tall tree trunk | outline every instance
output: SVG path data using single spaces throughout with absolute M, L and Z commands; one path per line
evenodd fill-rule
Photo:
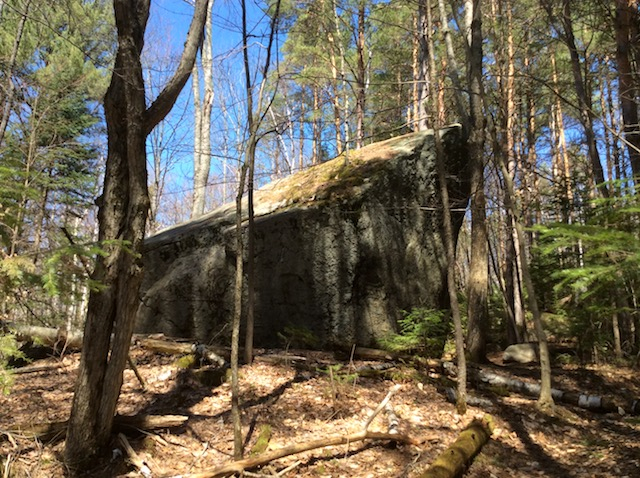
M 342 153 L 343 149 L 343 143 L 341 131 L 342 121 L 340 103 L 340 93 L 338 83 L 338 71 L 336 37 L 340 38 L 340 33 L 336 24 L 332 21 L 332 25 L 326 27 L 327 33 L 327 38 L 329 45 L 329 50 L 333 93 L 332 97 L 334 118 L 334 123 L 336 147 L 336 151 L 338 155 Z M 323 14 L 327 11 L 322 0 L 322 10 Z M 339 46 L 340 54 L 342 57 L 342 47 Z M 332 5 L 332 14 L 334 9 Z
M 609 197 L 609 191 L 605 181 L 604 173 L 598 152 L 594 124 L 595 114 L 592 107 L 592 101 L 590 93 L 587 89 L 586 83 L 582 72 L 583 70 L 575 39 L 571 9 L 571 0 L 563 0 L 563 7 L 560 17 L 561 23 L 563 27 L 563 39 L 569 51 L 572 71 L 574 79 L 574 86 L 578 100 L 580 117 L 580 121 L 585 133 L 589 159 L 592 171 L 592 175 L 598 190 L 603 197 Z M 551 8 L 547 6 L 549 13 Z
M 625 138 L 627 142 L 627 149 L 634 178 L 640 177 L 640 128 L 638 110 L 638 94 L 633 74 L 637 74 L 632 65 L 631 39 L 631 23 L 637 23 L 640 19 L 638 12 L 638 0 L 616 0 L 616 19 L 615 24 L 617 49 L 616 58 L 618 69 L 618 94 L 621 107 L 624 127 Z
M 416 83 L 416 96 L 415 100 L 416 106 L 415 129 L 419 131 L 423 131 L 427 129 L 427 102 L 429 98 L 429 76 L 434 77 L 436 74 L 430 75 L 429 68 L 429 47 L 428 38 L 432 33 L 428 31 L 427 12 L 428 5 L 426 0 L 420 0 L 418 3 L 418 10 L 417 23 L 418 47 L 416 63 L 417 74 Z M 433 113 L 439 112 L 441 110 L 436 108 Z M 435 65 L 435 59 L 432 63 Z
M 500 129 L 499 133 L 494 130 L 494 151 L 507 159 L 509 173 L 515 178 L 519 169 L 518 155 L 516 154 L 515 139 L 516 124 L 514 42 L 513 38 L 512 5 L 510 0 L 501 1 L 493 0 L 492 5 L 492 19 L 496 29 L 500 31 L 497 36 L 500 43 L 496 49 L 496 65 L 498 72 L 500 95 L 503 113 L 500 118 Z M 521 283 L 517 237 L 513 232 L 513 219 L 507 212 L 506 219 L 504 265 L 505 287 L 505 299 L 508 304 L 509 311 L 507 325 L 507 334 L 509 343 L 518 343 L 523 341 L 525 336 L 524 323 L 524 309 L 522 304 Z M 506 18 L 505 31 L 501 29 Z M 502 139 L 498 140 L 498 133 Z
M 211 12 L 214 0 L 210 0 L 205 27 L 205 35 L 201 50 L 204 90 L 204 94 L 201 104 L 197 65 L 194 65 L 193 78 L 195 125 L 194 152 L 194 188 L 191 218 L 195 218 L 204 215 L 211 160 L 211 116 L 214 97 L 213 84 L 212 55 L 212 21 Z
M 482 59 L 481 0 L 465 0 L 465 6 L 467 22 L 465 26 L 470 40 L 468 66 L 468 80 L 470 96 L 470 112 L 469 135 L 471 178 L 471 259 L 468 286 L 468 318 L 467 349 L 472 361 L 481 362 L 486 360 L 486 346 L 488 331 L 488 310 L 487 306 L 488 284 L 488 236 L 486 222 L 486 200 L 484 188 L 484 119 L 482 89 Z
M 343 146 L 342 151 L 347 151 L 347 155 L 344 156 L 348 158 L 348 153 L 350 138 L 350 128 L 348 120 L 349 110 L 349 99 L 348 86 L 346 74 L 346 55 L 342 40 L 340 42 L 340 19 L 338 13 L 336 0 L 332 0 L 333 18 L 335 35 L 339 38 L 337 42 L 340 58 L 340 67 L 341 87 L 343 95 L 342 106 L 342 115 L 344 122 Z
M 22 39 L 25 25 L 28 18 L 31 0 L 26 0 L 17 29 L 10 57 L 8 61 L 8 70 L 6 74 L 6 79 L 7 83 L 5 87 L 5 93 L 2 108 L 2 114 L 0 118 L 0 147 L 3 141 L 11 114 L 15 93 L 15 85 L 13 76 L 16 66 L 18 53 Z
M 546 334 L 543 327 L 537 299 L 532 279 L 530 274 L 528 262 L 524 245 L 525 241 L 524 232 L 521 223 L 518 219 L 518 212 L 515 200 L 515 195 L 513 181 L 505 163 L 504 158 L 500 156 L 498 159 L 505 185 L 505 189 L 504 194 L 506 207 L 514 219 L 514 223 L 515 233 L 518 237 L 518 242 L 520 249 L 520 255 L 522 259 L 522 273 L 527 290 L 527 294 L 530 310 L 533 316 L 534 324 L 539 344 L 539 349 L 541 376 L 541 386 L 538 404 L 540 408 L 545 409 L 552 408 L 554 403 L 551 393 L 551 365 Z
M 319 88 L 316 84 L 312 86 L 313 98 L 312 125 L 313 134 L 312 132 L 312 164 L 318 164 L 320 161 L 321 139 L 320 112 L 319 111 L 320 103 L 319 92 Z
M 623 178 L 621 165 L 622 161 L 622 155 L 618 135 L 612 132 L 619 131 L 620 124 L 619 115 L 619 109 L 614 106 L 614 98 L 611 78 L 607 75 L 603 75 L 607 86 L 606 100 L 603 109 L 606 113 L 606 120 L 609 123 L 611 130 L 610 140 L 611 152 L 610 164 L 608 164 L 608 171 L 609 177 L 615 180 L 611 190 L 612 195 L 619 196 L 622 190 L 622 183 Z
M 561 213 L 566 223 L 570 223 L 573 213 L 573 193 L 572 180 L 570 171 L 571 167 L 566 140 L 563 113 L 562 105 L 559 97 L 556 94 L 551 108 L 552 113 L 551 118 L 551 126 L 554 148 L 553 153 L 555 157 L 553 170 L 555 180 L 562 185 L 562 191 L 564 199 Z M 557 90 L 558 84 L 558 80 L 555 53 L 552 53 L 551 57 L 552 73 L 552 84 Z
M 365 53 L 365 0 L 360 0 L 358 4 L 358 14 L 357 35 L 356 48 L 357 56 L 356 79 L 356 148 L 360 148 L 364 146 L 364 123 L 366 95 L 366 76 Z
M 194 176 L 193 185 L 193 193 L 190 218 L 198 217 L 204 209 L 204 200 L 206 183 L 203 184 L 202 177 L 202 158 L 203 154 L 202 145 L 202 126 L 203 120 L 199 68 L 196 60 L 193 67 L 192 78 L 193 108 L 194 112 L 193 157 Z
M 445 247 L 447 263 L 447 285 L 452 317 L 455 329 L 456 357 L 458 371 L 457 394 L 456 406 L 459 414 L 466 414 L 466 402 L 467 398 L 466 387 L 467 375 L 465 349 L 460 307 L 458 300 L 455 276 L 456 255 L 455 250 L 456 241 L 454 236 L 446 170 L 444 162 L 444 154 L 440 134 L 440 125 L 437 120 L 440 116 L 439 111 L 444 108 L 440 101 L 440 96 L 437 94 L 432 97 L 432 117 L 436 119 L 433 124 L 437 171 L 443 212 L 442 216 L 443 222 Z M 432 36 L 432 21 L 430 0 L 426 0 L 425 4 L 426 48 L 429 81 L 433 91 L 437 91 L 440 86 L 436 79 L 435 59 Z M 424 99 L 426 105 L 427 98 Z
M 108 255 L 98 257 L 92 279 L 102 286 L 91 292 L 85 326 L 82 353 L 68 427 L 65 456 L 68 465 L 73 468 L 87 468 L 96 454 L 106 446 L 109 440 L 139 301 L 139 287 L 142 280 L 142 248 L 149 205 L 147 181 L 145 140 L 149 133 L 170 111 L 190 75 L 197 50 L 202 38 L 208 0 L 197 0 L 183 55 L 174 75 L 150 107 L 146 108 L 142 70 L 140 59 L 149 12 L 150 0 L 113 0 L 118 38 L 118 48 L 112 78 L 104 100 L 108 139 L 108 152 L 103 193 L 99 201 L 99 239 Z
M 445 43 L 447 60 L 446 65 L 448 68 L 448 75 L 453 85 L 453 94 L 455 101 L 457 112 L 463 124 L 467 130 L 470 120 L 470 114 L 464 103 L 463 96 L 463 88 L 459 76 L 459 69 L 454 49 L 449 26 L 449 19 L 447 14 L 444 0 L 438 0 L 438 4 L 440 19 L 439 29 L 443 37 Z

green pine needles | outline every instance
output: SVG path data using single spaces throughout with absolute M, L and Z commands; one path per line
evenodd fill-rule
M 640 280 L 640 205 L 636 195 L 631 193 L 625 196 L 594 200 L 585 220 L 572 224 L 560 223 L 534 228 L 541 236 L 534 253 L 534 261 L 537 265 L 537 285 L 546 292 L 546 297 L 552 297 L 554 304 L 546 304 L 567 316 L 572 333 L 582 351 L 588 351 L 593 354 L 599 351 L 606 355 L 617 349 L 617 356 L 624 348 L 624 327 L 633 325 L 633 312 Z
M 398 321 L 399 333 L 390 335 L 382 340 L 382 346 L 391 352 L 414 353 L 426 357 L 441 358 L 450 329 L 450 322 L 446 311 L 417 307 L 408 312 L 403 310 L 403 318 Z
M 13 378 L 11 370 L 8 366 L 11 359 L 27 359 L 19 349 L 19 345 L 14 335 L 10 334 L 2 334 L 0 337 L 0 394 L 8 395 L 13 384 Z

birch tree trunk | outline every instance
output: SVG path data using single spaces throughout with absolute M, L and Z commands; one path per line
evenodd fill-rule
M 211 9 L 215 0 L 210 0 L 209 7 L 207 14 L 204 39 L 201 50 L 204 90 L 204 95 L 201 102 L 197 65 L 194 65 L 193 79 L 195 126 L 194 149 L 194 188 L 191 218 L 199 217 L 204 214 L 206 201 L 207 189 L 211 160 L 211 116 L 214 97 L 213 84 L 212 57 L 212 26 Z

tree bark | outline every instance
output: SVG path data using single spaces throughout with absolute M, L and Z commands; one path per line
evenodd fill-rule
M 502 173 L 505 185 L 505 205 L 509 213 L 514 219 L 513 224 L 514 230 L 520 250 L 522 273 L 527 292 L 529 307 L 533 317 L 534 325 L 539 344 L 539 351 L 541 375 L 541 380 L 540 395 L 538 403 L 541 409 L 553 408 L 553 400 L 551 392 L 551 365 L 546 334 L 543 327 L 541 316 L 535 291 L 529 269 L 529 266 L 524 245 L 525 238 L 523 228 L 519 219 L 518 212 L 515 201 L 515 196 L 513 182 L 503 158 L 498 157 L 499 167 Z
M 423 131 L 427 129 L 428 115 L 426 107 L 429 99 L 429 93 L 430 87 L 435 92 L 432 82 L 428 79 L 434 77 L 436 72 L 430 73 L 429 68 L 431 63 L 431 68 L 435 68 L 435 60 L 430 62 L 430 50 L 429 40 L 431 33 L 427 16 L 432 14 L 426 10 L 430 7 L 425 0 L 418 1 L 417 32 L 417 55 L 415 67 L 415 83 L 414 87 L 415 115 L 413 127 L 415 131 Z
M 470 39 L 468 65 L 468 80 L 470 95 L 470 134 L 469 138 L 471 171 L 471 259 L 468 284 L 468 320 L 467 347 L 470 358 L 476 362 L 486 361 L 486 346 L 488 331 L 488 310 L 487 306 L 488 288 L 488 237 L 486 221 L 486 205 L 484 173 L 484 120 L 482 90 L 482 34 L 481 25 L 482 17 L 480 0 L 466 0 L 465 9 L 470 10 L 470 23 L 466 25 Z
M 150 0 L 114 0 L 115 21 L 118 32 L 118 48 L 112 77 L 104 102 L 108 139 L 108 151 L 103 192 L 99 202 L 99 239 L 107 255 L 98 257 L 92 279 L 102 286 L 90 294 L 84 334 L 83 349 L 69 422 L 65 458 L 71 469 L 83 469 L 90 465 L 92 458 L 106 446 L 110 437 L 139 301 L 139 289 L 142 278 L 141 254 L 149 205 L 147 181 L 145 139 L 151 131 L 170 111 L 191 72 L 196 52 L 202 38 L 208 0 L 197 1 L 185 48 L 179 65 L 170 81 L 147 110 L 145 102 L 144 83 L 140 58 L 144 42 L 144 35 L 149 15 Z
M 452 317 L 455 329 L 456 358 L 459 372 L 457 387 L 457 397 L 456 406 L 459 414 L 466 414 L 466 382 L 467 378 L 464 336 L 455 278 L 455 248 L 456 242 L 453 230 L 448 187 L 448 181 L 444 159 L 444 153 L 440 136 L 440 125 L 437 119 L 443 106 L 440 102 L 440 96 L 437 94 L 432 96 L 432 112 L 434 120 L 434 136 L 437 170 L 443 214 L 442 214 L 447 265 L 447 287 Z M 427 43 L 425 47 L 427 56 L 427 63 L 424 67 L 429 69 L 429 81 L 433 90 L 437 91 L 440 87 L 435 74 L 435 58 L 432 38 L 431 34 L 432 28 L 431 6 L 428 0 L 427 5 L 423 5 L 426 24 Z

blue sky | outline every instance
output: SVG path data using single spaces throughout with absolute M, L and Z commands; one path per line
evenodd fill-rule
M 231 131 L 229 124 L 244 125 L 244 74 L 242 69 L 241 0 L 215 0 L 213 6 L 213 43 L 215 100 L 212 122 L 212 162 L 210 182 L 220 181 L 216 177 L 223 176 L 226 156 L 226 170 L 229 171 L 229 164 L 240 156 L 237 150 L 230 150 L 231 138 L 239 136 L 240 130 Z M 151 13 L 146 37 L 145 54 L 149 65 L 147 82 L 159 84 L 168 76 L 179 59 L 193 13 L 193 7 L 182 0 L 152 0 Z M 178 201 L 178 197 L 187 202 L 192 187 L 193 105 L 191 81 L 189 81 L 165 123 L 156 133 L 162 135 L 167 144 L 163 155 L 174 165 L 167 179 L 168 200 Z M 249 29 L 258 24 L 264 16 L 257 3 L 249 0 L 247 4 Z M 258 55 L 258 48 L 250 48 L 250 57 Z M 220 106 L 223 102 L 227 108 L 226 114 Z M 228 188 L 231 194 L 233 185 Z

